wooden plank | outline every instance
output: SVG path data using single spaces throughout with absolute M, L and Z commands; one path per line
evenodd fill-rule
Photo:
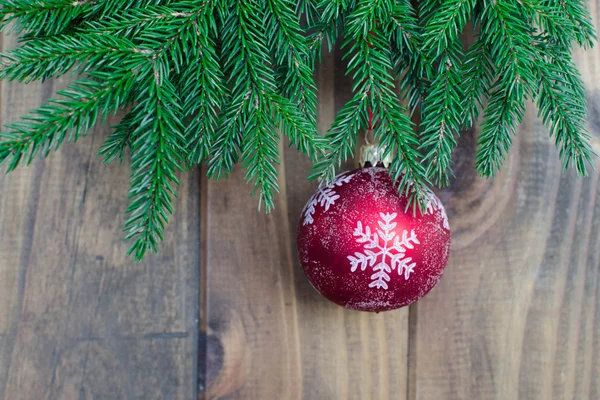
M 198 245 L 199 241 L 198 202 L 199 195 L 198 174 L 192 173 L 184 178 L 176 206 L 177 213 L 168 229 L 160 256 L 148 257 L 144 263 L 134 263 L 125 253 L 129 245 L 121 240 L 129 177 L 128 165 L 103 165 L 96 153 L 109 130 L 98 128 L 77 144 L 64 144 L 59 152 L 0 179 L 0 335 L 0 399 L 189 399 L 196 396 L 197 294 Z M 2 122 L 14 120 L 43 101 L 68 81 L 61 79 L 44 85 L 4 84 L 2 95 Z
M 292 254 L 281 226 L 284 217 L 281 197 L 277 201 L 277 209 L 268 216 L 256 212 L 257 203 L 248 199 L 249 188 L 244 182 L 241 171 L 236 170 L 227 181 L 207 183 L 207 210 L 202 214 L 207 223 L 207 331 L 208 335 L 207 346 L 208 361 L 207 370 L 208 398 L 228 397 L 249 399 L 290 398 L 298 392 L 301 379 L 298 347 L 298 332 L 293 284 L 289 268 Z
M 414 394 L 411 399 L 598 399 L 599 318 L 598 271 L 600 264 L 600 204 L 599 173 L 594 171 L 588 179 L 577 178 L 572 170 L 562 175 L 557 153 L 546 129 L 536 117 L 534 107 L 530 105 L 523 125 L 519 130 L 511 153 L 501 172 L 495 179 L 486 181 L 476 177 L 473 170 L 476 129 L 461 137 L 456 157 L 457 178 L 441 195 L 449 213 L 453 232 L 450 263 L 439 287 L 411 309 L 411 348 Z M 597 109 L 600 99 L 597 77 L 600 53 L 597 49 L 586 52 L 576 51 L 576 58 L 584 76 L 589 95 L 590 123 L 596 151 L 600 150 L 600 118 Z M 593 1 L 592 15 L 598 15 Z
M 207 209 L 201 213 L 207 218 L 206 238 L 208 251 L 207 290 L 208 346 L 207 377 L 209 398 L 254 399 L 404 399 L 406 394 L 407 334 L 408 312 L 404 310 L 376 315 L 346 310 L 329 302 L 314 291 L 306 279 L 297 260 L 295 240 L 296 230 L 302 207 L 316 188 L 316 183 L 306 181 L 311 163 L 293 148 L 284 151 L 285 162 L 280 169 L 281 195 L 277 197 L 276 210 L 267 216 L 256 212 L 256 201 L 249 201 L 247 197 L 250 187 L 243 182 L 241 171 L 236 171 L 227 182 L 207 182 Z M 318 127 L 325 131 L 330 125 L 336 112 L 349 97 L 350 84 L 345 76 L 340 60 L 327 55 L 318 73 L 320 118 Z

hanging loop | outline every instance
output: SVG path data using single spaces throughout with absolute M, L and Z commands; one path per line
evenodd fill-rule
M 385 148 L 372 136 L 373 130 L 366 130 L 364 139 L 366 143 L 360 147 L 359 158 L 359 167 L 362 168 L 372 166 L 376 166 L 388 168 L 393 160 L 393 154 L 389 154 L 385 155 Z
M 376 140 L 374 136 L 374 129 L 370 128 L 368 128 L 365 133 L 364 138 L 366 145 L 371 145 L 376 143 Z

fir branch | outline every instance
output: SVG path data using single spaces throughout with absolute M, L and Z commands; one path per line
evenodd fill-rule
M 133 10 L 156 6 L 165 5 L 175 2 L 175 0 L 137 0 L 133 1 L 113 0 L 102 0 L 100 1 L 94 1 L 89 14 L 98 19 L 103 19 L 118 14 L 129 12 Z M 182 0 L 176 0 L 177 4 Z
M 84 28 L 112 35 L 123 36 L 152 49 L 152 57 L 161 57 L 166 54 L 171 66 L 181 75 L 177 79 L 183 103 L 183 115 L 187 123 L 185 131 L 188 165 L 200 164 L 207 157 L 210 150 L 210 139 L 218 124 L 218 114 L 226 90 L 223 83 L 224 77 L 220 65 L 213 36 L 214 30 L 214 21 L 212 17 L 214 2 L 208 0 L 203 2 L 189 1 L 180 1 L 174 4 L 154 6 L 141 9 L 131 8 L 121 15 L 108 17 L 88 23 Z M 138 30 L 143 26 L 142 35 Z
M 431 75 L 431 63 L 427 62 L 423 53 L 422 36 L 422 30 L 412 5 L 406 0 L 394 4 L 390 17 L 392 26 L 388 28 L 392 31 L 391 40 L 392 55 L 395 74 L 399 79 L 399 85 L 402 98 L 407 99 L 409 109 L 414 112 L 420 104 L 425 94 L 429 79 Z
M 209 177 L 220 180 L 223 174 L 226 178 L 233 167 L 238 161 L 243 138 L 244 120 L 243 110 L 246 103 L 250 99 L 251 92 L 246 92 L 230 98 L 229 104 L 226 105 L 220 117 L 218 129 L 212 138 L 209 138 L 211 145 L 207 174 Z
M 125 157 L 127 150 L 130 149 L 132 133 L 135 129 L 133 122 L 134 113 L 128 112 L 117 125 L 113 127 L 113 131 L 101 147 L 98 155 L 103 157 L 103 161 L 105 164 L 109 164 L 118 158 L 120 163 L 122 163 Z
M 426 180 L 424 170 L 419 162 L 420 155 L 415 146 L 418 142 L 410 121 L 394 92 L 394 80 L 392 76 L 391 52 L 384 39 L 388 33 L 380 32 L 378 24 L 389 28 L 395 26 L 389 18 L 394 6 L 393 2 L 382 0 L 371 1 L 361 0 L 349 18 L 346 34 L 346 43 L 352 55 L 347 68 L 353 73 L 355 80 L 354 86 L 355 96 L 342 111 L 327 136 L 332 143 L 332 150 L 322 162 L 315 164 L 315 175 L 320 174 L 321 179 L 330 182 L 335 172 L 335 167 L 347 158 L 356 141 L 358 130 L 364 126 L 368 117 L 368 111 L 370 107 L 376 117 L 373 122 L 376 126 L 375 135 L 388 154 L 397 150 L 399 161 L 395 163 L 391 173 L 399 187 L 399 191 L 409 193 L 409 185 L 413 189 L 410 193 L 411 199 L 416 199 L 420 205 L 423 198 L 423 190 Z
M 217 178 L 228 174 L 240 158 L 267 211 L 272 209 L 277 189 L 278 130 L 314 161 L 312 177 L 331 182 L 340 163 L 354 155 L 358 132 L 370 127 L 386 152 L 395 154 L 389 174 L 410 197 L 409 206 L 424 205 L 430 193 L 429 178 L 443 185 L 449 180 L 452 150 L 459 130 L 473 124 L 485 107 L 476 161 L 478 172 L 489 177 L 500 167 L 525 110 L 526 100 L 536 97 L 540 113 L 558 147 L 564 167 L 573 164 L 582 176 L 594 156 L 585 127 L 585 92 L 570 55 L 574 44 L 591 47 L 596 35 L 583 0 L 421 0 L 416 11 L 408 0 L 145 0 L 129 1 L 5 0 L 0 6 L 0 29 L 13 26 L 23 34 L 19 47 L 1 56 L 0 79 L 28 81 L 60 76 L 70 70 L 88 75 L 61 93 L 63 98 L 49 102 L 0 134 L 0 159 L 11 170 L 42 152 L 43 156 L 66 140 L 76 140 L 103 116 L 126 107 L 133 107 L 99 151 L 106 161 L 123 160 L 129 149 L 132 160 L 132 184 L 127 233 L 136 239 L 130 251 L 139 259 L 148 249 L 155 250 L 171 211 L 177 170 L 208 160 L 208 175 Z M 330 50 L 343 31 L 345 41 L 343 48 L 354 81 L 352 98 L 342 108 L 324 139 L 316 133 L 317 96 L 312 75 L 324 41 L 328 41 Z M 463 58 L 458 36 L 470 18 L 479 38 Z M 399 99 L 406 98 L 410 112 L 420 111 L 419 137 Z
M 460 33 L 470 18 L 476 4 L 476 0 L 444 0 L 427 21 L 424 31 L 425 31 L 423 45 L 428 54 L 428 58 L 435 60 L 439 57 L 450 47 L 454 46 L 458 39 Z
M 266 0 L 269 8 L 268 19 L 266 31 L 272 33 L 268 40 L 274 51 L 276 65 L 285 66 L 285 72 L 283 81 L 281 85 L 283 89 L 282 94 L 295 102 L 315 126 L 314 132 L 316 135 L 316 125 L 317 103 L 316 88 L 311 69 L 307 62 L 309 57 L 308 44 L 301 32 L 300 24 L 294 9 L 294 3 L 290 0 Z
M 429 197 L 427 186 L 429 182 L 427 178 L 425 169 L 420 161 L 422 157 L 418 150 L 418 139 L 412 131 L 407 132 L 407 127 L 411 127 L 411 121 L 394 99 L 386 98 L 381 101 L 379 110 L 383 116 L 375 129 L 375 137 L 381 141 L 381 145 L 387 149 L 385 154 L 396 154 L 389 168 L 389 174 L 397 186 L 399 192 L 408 195 L 407 209 L 412 208 L 414 213 L 418 208 L 421 213 L 425 212 L 426 201 Z
M 279 138 L 269 112 L 270 104 L 266 103 L 269 98 L 253 93 L 247 105 L 250 110 L 245 124 L 246 132 L 243 142 L 242 158 L 244 167 L 246 169 L 245 178 L 248 182 L 254 181 L 253 196 L 256 191 L 260 191 L 259 210 L 264 203 L 265 212 L 269 212 L 274 208 L 273 192 L 279 192 L 279 186 L 277 180 L 277 171 L 274 165 L 279 164 L 278 144 Z
M 357 0 L 319 0 L 318 7 L 320 18 L 317 24 L 313 26 L 308 26 L 311 33 L 309 36 L 309 51 L 312 63 L 310 64 L 315 65 L 316 60 L 320 60 L 321 51 L 323 40 L 326 40 L 330 51 L 334 46 L 340 31 L 340 27 L 344 25 L 345 19 L 348 13 L 352 11 L 356 6 Z
M 299 0 L 297 3 L 296 11 L 299 16 L 304 16 L 306 20 L 306 26 L 313 26 L 319 21 L 320 15 L 318 0 Z
M 203 3 L 203 8 L 187 13 L 183 14 L 183 18 L 178 19 L 171 28 L 162 32 L 158 32 L 155 30 L 148 30 L 144 35 L 140 35 L 140 38 L 145 45 L 151 44 L 155 52 L 154 57 L 160 57 L 163 55 L 168 55 L 169 67 L 173 69 L 176 74 L 180 74 L 185 65 L 187 64 L 188 56 L 194 52 L 194 46 L 202 45 L 197 36 L 198 30 L 201 24 L 205 34 L 209 32 L 206 23 L 210 24 L 208 17 L 212 12 L 212 2 L 208 1 Z
M 527 25 L 523 17 L 524 13 L 522 8 L 517 0 L 508 0 L 504 2 L 493 2 L 487 3 L 483 11 L 480 37 L 489 48 L 500 76 L 507 74 L 513 74 L 527 85 L 530 85 L 533 80 L 532 69 L 532 61 L 535 57 L 530 45 L 533 28 Z
M 45 0 L 41 1 L 15 0 L 4 0 L 0 6 L 0 32 L 5 30 L 10 23 L 14 21 L 14 26 L 12 30 L 16 33 L 25 33 L 35 36 L 46 36 L 59 34 L 69 27 L 76 20 L 89 11 L 92 0 L 81 0 L 77 1 L 69 0 Z
M 314 123 L 306 119 L 295 103 L 282 96 L 274 95 L 269 99 L 273 108 L 273 117 L 278 129 L 290 140 L 290 144 L 297 147 L 299 151 L 306 154 L 314 163 L 320 158 L 328 148 L 328 144 L 315 130 Z
M 185 130 L 188 153 L 187 162 L 191 165 L 198 164 L 209 158 L 211 149 L 211 138 L 215 136 L 215 132 L 219 125 L 219 112 L 223 105 L 223 100 L 227 91 L 224 85 L 224 77 L 219 61 L 214 40 L 211 36 L 207 21 L 203 19 L 193 25 L 194 33 L 194 40 L 191 45 L 188 56 L 193 61 L 187 63 L 187 68 L 182 74 L 179 85 L 183 103 L 183 112 L 186 119 L 190 120 Z
M 443 51 L 435 78 L 430 86 L 423 106 L 421 130 L 421 148 L 427 151 L 423 161 L 427 166 L 427 176 L 440 186 L 448 185 L 452 155 L 461 126 L 464 104 L 464 95 L 461 85 L 463 78 L 460 73 L 462 53 L 460 41 L 456 39 Z
M 340 166 L 343 161 L 353 157 L 356 146 L 357 138 L 356 133 L 365 129 L 367 125 L 368 103 L 367 97 L 368 93 L 364 92 L 354 93 L 353 98 L 344 105 L 337 115 L 331 127 L 326 134 L 325 139 L 329 145 L 329 149 L 321 159 L 315 163 L 308 179 L 319 179 L 322 183 L 333 182 L 336 175 L 336 169 Z
M 57 149 L 65 139 L 75 141 L 97 123 L 99 111 L 104 115 L 115 112 L 121 107 L 129 102 L 134 83 L 131 71 L 122 71 L 117 80 L 112 73 L 95 72 L 91 73 L 89 79 L 80 79 L 66 89 L 58 92 L 63 98 L 51 99 L 49 103 L 32 112 L 20 121 L 7 124 L 8 131 L 0 134 L 0 164 L 8 162 L 8 171 L 15 169 L 23 159 L 28 165 L 40 150 L 44 158 L 53 149 Z
M 125 225 L 126 239 L 133 238 L 135 239 L 128 252 L 138 260 L 142 259 L 147 250 L 157 251 L 158 242 L 163 239 L 165 227 L 168 221 L 168 217 L 173 211 L 172 199 L 176 194 L 173 184 L 180 185 L 175 173 L 182 168 L 186 150 L 180 144 L 184 142 L 181 105 L 175 87 L 170 81 L 166 61 L 162 58 L 155 59 L 150 71 L 144 71 L 147 77 L 137 95 L 138 104 L 133 108 L 130 122 L 134 129 L 130 137 L 131 157 L 131 175 L 130 204 L 127 210 L 129 217 Z
M 127 37 L 134 42 L 152 48 L 154 58 L 167 54 L 173 68 L 181 74 L 178 81 L 184 106 L 184 117 L 188 122 L 185 133 L 188 152 L 188 165 L 198 164 L 208 157 L 210 149 L 210 139 L 218 124 L 218 114 L 226 90 L 223 83 L 224 78 L 217 55 L 213 34 L 215 29 L 212 13 L 215 1 L 207 1 L 202 2 L 190 1 L 180 1 L 172 4 L 143 8 L 130 8 L 124 14 L 108 17 L 88 23 L 84 28 L 107 34 Z M 138 30 L 143 26 L 142 35 Z
M 590 48 L 594 46 L 594 42 L 597 40 L 596 31 L 591 19 L 591 16 L 584 0 L 561 0 L 557 2 L 561 7 L 565 17 L 574 25 L 575 31 L 575 39 L 580 46 L 586 47 Z M 545 0 L 546 2 L 550 2 L 552 0 Z
M 532 96 L 533 91 L 534 73 L 533 60 L 535 55 L 530 45 L 532 28 L 526 24 L 523 15 L 523 10 L 517 0 L 508 0 L 504 2 L 494 2 L 486 3 L 482 16 L 481 37 L 488 48 L 498 70 L 499 79 L 494 83 L 479 135 L 479 146 L 476 157 L 476 167 L 481 176 L 491 176 L 501 165 L 510 146 L 517 127 L 522 121 L 525 111 L 526 100 Z
M 358 131 L 366 128 L 368 116 L 369 102 L 369 86 L 359 88 L 360 83 L 370 78 L 362 71 L 356 71 L 354 75 L 355 83 L 353 88 L 355 95 L 342 109 L 338 114 L 332 126 L 325 136 L 330 145 L 330 149 L 321 160 L 313 165 L 313 170 L 309 179 L 317 178 L 326 184 L 333 182 L 336 174 L 336 167 L 353 155 Z M 320 23 L 321 31 L 335 33 L 332 21 L 348 7 L 348 2 L 341 0 L 336 2 L 321 2 L 323 18 Z M 347 32 L 346 47 L 354 40 L 366 40 L 364 34 L 369 35 L 369 28 L 362 29 L 363 36 L 358 38 L 361 34 L 361 27 L 355 22 L 353 32 Z M 357 69 L 356 56 L 354 56 L 348 67 L 349 73 Z M 364 4 L 359 4 L 354 12 L 362 12 L 363 17 L 368 10 Z M 376 80 L 371 76 L 371 82 Z M 369 23 L 368 16 L 365 20 Z
M 573 162 L 579 175 L 587 176 L 587 163 L 593 167 L 593 155 L 595 154 L 590 142 L 591 138 L 586 128 L 587 117 L 584 87 L 576 67 L 572 61 L 569 52 L 559 47 L 549 45 L 541 56 L 536 69 L 540 83 L 540 88 L 537 103 L 540 117 L 550 130 L 550 135 L 554 137 L 559 151 L 560 158 L 565 169 Z
M 525 103 L 526 89 L 521 81 L 508 79 L 501 79 L 491 92 L 488 107 L 485 112 L 485 117 L 482 124 L 478 142 L 479 146 L 476 157 L 476 166 L 480 175 L 490 177 L 500 168 L 512 143 L 512 138 L 525 113 Z
M 375 135 L 388 154 L 396 152 L 396 160 L 390 168 L 390 173 L 398 187 L 399 192 L 409 194 L 410 203 L 418 204 L 421 209 L 425 200 L 424 192 L 427 182 L 425 171 L 420 162 L 421 155 L 417 149 L 418 141 L 411 122 L 394 91 L 394 80 L 392 74 L 391 52 L 385 39 L 391 32 L 379 31 L 378 22 L 385 30 L 393 29 L 395 25 L 391 18 L 395 2 L 384 0 L 360 0 L 348 23 L 347 35 L 353 40 L 351 51 L 356 54 L 350 61 L 348 67 L 354 74 L 356 81 L 353 89 L 367 94 L 374 115 Z
M 418 10 L 419 18 L 420 23 L 424 26 L 428 25 L 429 21 L 440 8 L 443 4 L 445 0 L 420 0 L 417 4 L 417 2 L 414 3 Z
M 391 39 L 396 51 L 400 53 L 419 53 L 422 46 L 422 30 L 413 7 L 409 1 L 405 0 L 394 2 L 389 13 L 387 22 L 391 25 L 382 29 L 392 32 Z
M 483 40 L 476 40 L 466 53 L 462 68 L 461 75 L 464 81 L 463 86 L 464 105 L 463 110 L 462 127 L 467 128 L 471 126 L 478 120 L 480 113 L 480 109 L 484 108 L 484 103 L 489 94 L 489 90 L 494 80 L 495 74 L 495 68 L 490 58 L 490 52 Z
M 398 84 L 401 98 L 405 100 L 412 116 L 421 104 L 426 95 L 432 74 L 431 69 L 432 65 L 426 62 L 425 58 L 419 55 L 412 53 L 406 53 L 393 56 L 394 62 L 394 67 L 395 75 L 398 76 Z
M 529 18 L 542 32 L 546 34 L 559 44 L 569 45 L 572 41 L 576 39 L 576 27 L 571 20 L 567 18 L 559 1 L 533 0 L 522 0 L 522 4 Z
M 266 134 L 273 125 L 264 117 L 272 113 L 267 99 L 277 91 L 271 67 L 264 62 L 269 59 L 265 35 L 260 22 L 265 14 L 258 0 L 240 2 L 231 0 L 228 4 L 228 9 L 223 26 L 223 53 L 225 57 L 225 69 L 230 73 L 231 98 L 224 114 L 222 126 L 217 133 L 217 139 L 213 141 L 213 148 L 208 170 L 209 176 L 219 179 L 222 173 L 227 174 L 238 158 L 239 149 L 243 149 L 242 160 L 247 169 L 246 178 L 254 180 L 255 190 L 260 189 L 261 201 L 267 212 L 273 208 L 272 191 L 278 191 L 277 172 L 272 166 L 276 155 L 269 151 L 276 138 L 271 134 Z M 254 147 L 254 152 L 250 152 L 249 143 L 260 143 L 268 149 L 263 150 L 260 146 Z
M 76 36 L 59 35 L 40 40 L 26 42 L 16 49 L 2 55 L 2 62 L 0 66 L 0 79 L 11 80 L 18 80 L 25 83 L 35 80 L 44 80 L 52 76 L 57 77 L 72 69 L 82 73 L 93 69 L 97 70 L 114 65 L 119 65 L 131 69 L 135 69 L 151 55 L 152 51 L 148 49 L 137 48 L 128 40 L 114 36 L 89 33 Z
M 85 21 L 80 27 L 79 32 L 87 32 L 91 31 L 101 34 L 108 34 L 127 38 L 136 43 L 152 37 L 156 40 L 166 35 L 171 36 L 173 31 L 200 16 L 210 14 L 214 1 L 181 0 L 167 5 L 151 5 L 143 7 L 135 7 L 127 8 L 116 14 L 110 14 L 98 19 Z
M 452 0 L 443 2 L 429 1 L 424 2 L 422 11 L 425 23 L 423 38 L 423 46 L 426 59 L 423 63 L 437 66 L 435 73 L 428 69 L 427 74 L 431 81 L 427 88 L 426 97 L 422 106 L 420 131 L 421 139 L 420 148 L 426 152 L 423 161 L 426 166 L 426 175 L 440 186 L 448 185 L 451 168 L 452 154 L 456 145 L 456 138 L 460 131 L 464 107 L 463 101 L 464 93 L 462 86 L 463 78 L 460 74 L 464 55 L 462 51 L 462 45 L 459 39 L 459 34 L 471 17 L 477 2 L 473 0 Z

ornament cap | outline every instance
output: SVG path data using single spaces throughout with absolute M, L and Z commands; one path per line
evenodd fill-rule
M 369 139 L 373 137 L 373 130 L 367 130 L 365 134 L 365 144 L 361 146 L 359 154 L 359 168 L 364 168 L 368 163 L 375 167 L 378 163 L 382 163 L 385 168 L 389 168 L 389 167 L 393 159 L 392 151 L 385 155 L 385 148 L 377 141 L 372 141 Z

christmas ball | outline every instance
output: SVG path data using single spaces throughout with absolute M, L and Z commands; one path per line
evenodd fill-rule
M 306 275 L 316 290 L 333 302 L 350 309 L 377 312 L 395 309 L 411 304 L 426 294 L 439 282 L 449 257 L 450 241 L 450 230 L 445 210 L 439 199 L 434 195 L 428 200 L 426 213 L 406 209 L 408 198 L 399 194 L 385 168 L 369 167 L 343 173 L 337 177 L 332 185 L 320 188 L 309 200 L 302 213 L 297 236 L 297 244 L 300 261 Z

